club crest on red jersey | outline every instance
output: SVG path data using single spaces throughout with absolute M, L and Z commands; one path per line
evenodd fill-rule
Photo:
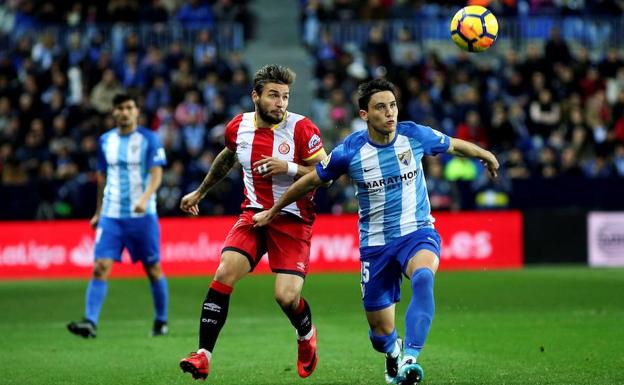
M 285 141 L 279 145 L 278 149 L 279 153 L 284 155 L 289 153 L 290 151 L 290 145 Z

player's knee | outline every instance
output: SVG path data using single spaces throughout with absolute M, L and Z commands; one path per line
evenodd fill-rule
M 233 287 L 239 278 L 235 270 L 228 267 L 228 265 L 220 264 L 216 271 L 214 279 L 219 282 L 228 286 Z
M 277 302 L 281 307 L 286 309 L 291 308 L 295 308 L 299 304 L 300 292 L 296 288 L 292 287 L 285 287 L 275 291 L 275 298 Z
M 394 324 L 381 322 L 370 326 L 371 331 L 376 335 L 388 335 L 392 333 L 395 329 L 395 328 Z
M 106 280 L 108 277 L 111 268 L 110 264 L 107 263 L 101 260 L 97 260 L 94 265 L 93 272 L 93 276 L 95 279 L 102 280 Z

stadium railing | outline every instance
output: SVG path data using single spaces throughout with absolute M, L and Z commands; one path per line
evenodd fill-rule
M 523 48 L 529 41 L 548 39 L 552 27 L 558 27 L 562 36 L 565 40 L 586 46 L 590 50 L 602 50 L 609 47 L 621 47 L 621 38 L 624 34 L 624 17 L 591 17 L 570 16 L 564 17 L 542 16 L 532 16 L 528 17 L 509 17 L 499 18 L 499 30 L 498 39 L 508 42 L 513 49 Z M 354 43 L 360 46 L 368 41 L 369 33 L 372 27 L 382 25 L 385 41 L 397 41 L 400 30 L 407 29 L 415 42 L 431 42 L 437 44 L 450 43 L 449 34 L 449 27 L 450 19 L 433 19 L 429 18 L 425 20 L 417 19 L 401 19 L 378 21 L 329 22 L 323 24 L 321 28 L 330 32 L 335 43 L 340 44 Z
M 53 36 L 56 42 L 63 45 L 67 43 L 71 35 L 77 33 L 81 36 L 81 40 L 84 45 L 88 46 L 92 39 L 99 35 L 103 44 L 108 47 L 113 47 L 126 37 L 132 33 L 136 34 L 142 47 L 154 46 L 165 47 L 174 42 L 179 42 L 186 48 L 191 48 L 196 42 L 197 35 L 200 31 L 207 30 L 211 32 L 213 40 L 221 50 L 229 51 L 242 49 L 244 45 L 244 29 L 241 23 L 232 23 L 220 22 L 213 25 L 201 26 L 186 25 L 178 22 L 169 22 L 165 23 L 113 24 L 103 23 L 91 23 L 73 27 L 62 24 L 50 24 L 31 29 L 17 30 L 0 37 L 0 50 L 4 51 L 12 49 L 19 39 L 26 38 L 36 39 L 43 34 L 49 34 Z

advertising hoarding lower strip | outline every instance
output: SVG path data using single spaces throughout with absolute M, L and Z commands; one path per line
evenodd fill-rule
M 20 222 L 0 223 L 0 279 L 41 278 L 88 278 L 92 269 L 93 257 L 94 233 L 86 221 L 59 221 L 55 222 Z M 522 215 L 518 212 L 465 212 L 461 213 L 437 213 L 435 225 L 443 240 L 440 270 L 462 269 L 519 268 L 523 263 L 522 230 Z M 203 217 L 199 218 L 161 218 L 161 259 L 164 271 L 168 276 L 213 274 L 219 263 L 222 245 L 229 230 L 235 223 L 237 217 Z M 360 271 L 359 262 L 357 215 L 319 215 L 314 225 L 310 259 L 310 272 Z M 131 264 L 126 254 L 121 264 L 116 264 L 111 277 L 140 276 L 144 274 L 141 266 Z M 270 272 L 266 255 L 256 268 L 256 272 Z

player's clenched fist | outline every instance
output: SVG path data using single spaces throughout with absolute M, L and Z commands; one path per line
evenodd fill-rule
M 255 227 L 261 227 L 266 225 L 272 220 L 274 215 L 271 210 L 265 210 L 254 214 L 253 218 L 254 226 Z
M 183 211 L 189 213 L 193 215 L 198 215 L 199 213 L 198 203 L 200 202 L 202 198 L 196 190 L 192 192 L 187 194 L 181 199 L 180 208 Z

